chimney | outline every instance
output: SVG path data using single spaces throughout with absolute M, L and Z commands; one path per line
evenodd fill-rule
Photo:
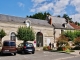
M 52 25 L 52 18 L 50 16 L 49 24 Z

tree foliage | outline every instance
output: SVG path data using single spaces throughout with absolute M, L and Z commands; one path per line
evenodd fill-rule
M 72 19 L 73 18 L 71 18 L 66 14 L 65 15 L 64 13 L 63 18 L 65 18 L 67 22 L 69 19 L 69 22 L 73 22 Z
M 80 47 L 80 37 L 78 37 L 74 39 L 74 43 L 75 45 L 79 45 Z
M 77 25 L 80 26 L 80 23 L 76 21 L 77 22 L 73 22 Z
M 72 17 L 71 19 L 67 14 L 63 14 L 62 18 L 65 18 L 67 23 L 68 21 L 72 23 L 74 23 L 79 26 L 80 26 L 80 23 L 76 21 L 77 22 L 72 21 Z M 57 17 L 61 17 L 59 14 Z
M 67 37 L 69 38 L 69 41 L 73 41 L 75 38 L 80 37 L 80 31 L 69 31 L 62 33 Z
M 58 42 L 57 40 L 57 46 L 62 47 L 64 45 L 68 45 L 68 37 L 67 37 L 62 34 L 62 36 L 61 34 L 59 38 L 57 38 Z
M 2 39 L 6 34 L 4 30 L 2 28 L 0 31 L 0 39 Z
M 24 42 L 27 41 L 33 41 L 35 38 L 34 32 L 33 32 L 32 28 L 28 27 L 19 27 L 17 32 L 17 36 L 19 40 L 23 40 Z
M 43 12 L 38 12 L 40 13 L 36 13 L 32 15 L 26 17 L 32 18 L 45 20 L 47 15 L 50 15 L 50 13 L 45 13 L 47 12 L 41 13 Z
M 72 31 L 66 31 L 68 32 L 64 32 L 64 35 L 69 38 L 69 41 L 73 41 L 76 36 L 75 34 L 77 33 Z

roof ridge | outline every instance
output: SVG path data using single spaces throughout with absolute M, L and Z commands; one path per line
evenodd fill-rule
M 66 18 L 54 16 L 50 16 L 52 17 L 61 18 L 59 19 L 64 19 Z
M 26 19 L 24 18 L 26 17 L 22 17 L 13 15 L 4 14 L 0 14 L 1 15 L 11 17 L 22 18 Z
M 45 20 L 41 19 L 31 18 L 28 19 L 33 19 L 37 20 L 46 21 L 46 18 Z M 28 18 L 28 17 L 27 16 L 27 18 Z

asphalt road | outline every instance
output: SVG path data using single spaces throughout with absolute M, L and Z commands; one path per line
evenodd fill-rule
M 80 56 L 78 55 L 79 56 L 68 54 L 55 52 L 41 51 L 36 51 L 35 54 L 18 54 L 15 56 L 13 56 L 9 54 L 7 56 L 7 54 L 3 56 L 0 56 L 0 60 L 80 60 Z

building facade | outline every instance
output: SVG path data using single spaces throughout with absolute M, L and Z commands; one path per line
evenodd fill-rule
M 54 43 L 58 40 L 55 39 L 58 38 L 60 35 L 62 30 L 68 30 L 73 29 L 67 22 L 66 24 L 66 20 L 62 18 L 55 17 L 51 16 L 47 16 L 46 20 L 35 19 L 31 18 L 25 18 L 13 16 L 6 15 L 0 14 L 0 29 L 3 29 L 6 33 L 7 35 L 6 36 L 2 38 L 2 42 L 5 40 L 15 40 L 17 45 L 23 41 L 18 40 L 16 36 L 18 28 L 21 26 L 26 26 L 26 27 L 30 26 L 33 30 L 35 34 L 35 40 L 31 42 L 35 44 L 35 47 L 42 47 L 46 45 L 48 46 L 50 42 L 53 43 Z
M 54 38 L 52 37 L 54 37 L 53 32 L 53 28 L 46 20 L 42 20 L 29 18 L 25 18 L 12 16 L 0 14 L 0 29 L 3 29 L 6 33 L 7 35 L 6 36 L 2 38 L 2 42 L 5 40 L 16 40 L 17 45 L 21 42 L 23 41 L 19 41 L 16 36 L 17 35 L 15 35 L 17 31 L 20 26 L 29 26 L 30 24 L 30 28 L 31 26 L 35 34 L 35 40 L 34 39 L 33 44 L 34 42 L 35 41 L 36 41 L 36 46 L 39 47 L 40 46 L 41 47 L 47 45 L 51 42 L 53 42 Z

